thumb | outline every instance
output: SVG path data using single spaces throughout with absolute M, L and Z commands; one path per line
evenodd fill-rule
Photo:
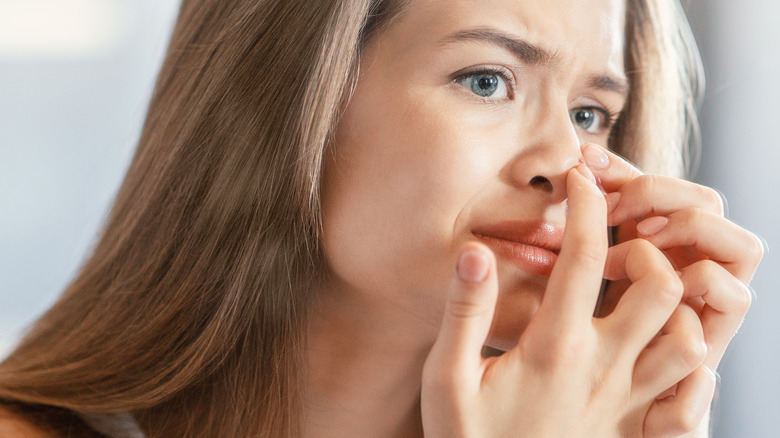
M 446 302 L 440 332 L 432 350 L 430 360 L 441 360 L 440 365 L 454 366 L 460 371 L 468 374 L 478 368 L 481 362 L 481 351 L 490 329 L 498 294 L 498 286 L 494 254 L 485 246 L 475 242 L 470 242 L 461 249 Z

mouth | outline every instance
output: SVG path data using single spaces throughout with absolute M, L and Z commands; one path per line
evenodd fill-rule
M 486 244 L 499 256 L 509 261 L 521 269 L 533 274 L 549 276 L 557 259 L 561 246 L 563 234 L 563 229 L 548 223 L 540 222 L 506 221 L 477 227 L 471 230 L 473 235 L 480 241 Z

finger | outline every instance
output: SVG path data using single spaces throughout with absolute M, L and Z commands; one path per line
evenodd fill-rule
M 439 334 L 430 353 L 426 368 L 441 369 L 448 368 L 453 376 L 474 375 L 481 362 L 481 350 L 490 329 L 498 294 L 498 286 L 494 256 L 488 248 L 478 242 L 470 242 L 461 249 L 456 269 L 447 298 Z
M 712 261 L 706 260 L 691 265 L 683 269 L 680 275 L 685 290 L 684 295 L 686 299 L 698 298 L 704 301 L 700 316 L 704 337 L 709 347 L 709 352 L 704 363 L 710 369 L 716 369 L 729 343 L 743 322 L 745 315 L 751 304 L 752 294 L 749 288 L 718 264 Z
M 725 208 L 725 199 L 721 193 L 711 188 L 677 178 L 658 175 L 645 175 L 637 168 L 623 158 L 606 149 L 594 144 L 585 144 L 582 151 L 585 162 L 590 166 L 601 186 L 608 193 L 607 198 L 610 225 L 618 225 L 634 219 L 640 219 L 648 215 L 662 215 L 688 207 L 698 207 L 723 216 Z
M 652 404 L 645 419 L 644 435 L 648 437 L 676 437 L 706 426 L 701 423 L 707 422 L 707 416 L 716 386 L 716 375 L 711 371 L 702 365 L 678 384 L 675 395 L 656 401 Z
M 711 188 L 677 178 L 660 175 L 642 175 L 622 185 L 618 191 L 609 195 L 610 209 L 609 225 L 618 225 L 630 220 L 640 220 L 648 216 L 665 215 L 683 209 L 692 207 L 711 212 L 722 217 L 724 213 L 725 202 L 720 193 Z
M 614 192 L 618 190 L 626 183 L 644 174 L 635 166 L 623 158 L 604 148 L 595 144 L 589 143 L 582 146 L 582 154 L 586 163 L 592 170 L 603 189 L 608 192 Z
M 676 309 L 657 337 L 653 339 L 642 352 L 637 360 L 634 373 L 632 393 L 651 400 L 689 375 L 701 365 L 707 356 L 708 350 L 701 323 L 697 314 L 694 310 L 685 304 L 681 304 Z
M 696 208 L 686 208 L 665 216 L 658 216 L 646 219 L 637 225 L 638 236 L 646 239 L 662 250 L 677 247 L 689 246 L 721 264 L 725 269 L 745 283 L 750 282 L 764 253 L 763 243 L 758 237 L 732 222 L 714 213 Z
M 606 219 L 606 207 L 604 198 L 592 179 L 592 174 L 583 164 L 569 172 L 567 178 L 568 208 L 566 224 L 560 253 L 550 276 L 543 300 L 532 323 L 539 321 L 553 321 L 561 327 L 569 323 L 579 324 L 590 321 L 598 297 L 608 246 Z
M 661 251 L 643 239 L 636 239 L 610 247 L 605 270 L 605 277 L 611 280 L 629 279 L 632 283 L 625 291 L 610 315 L 597 321 L 600 329 L 607 333 L 611 333 L 620 342 L 625 344 L 624 348 L 627 354 L 638 356 L 650 340 L 660 331 L 681 301 L 683 292 L 683 284 L 666 257 Z

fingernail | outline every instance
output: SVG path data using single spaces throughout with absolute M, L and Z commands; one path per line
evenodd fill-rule
M 606 195 L 605 198 L 609 215 L 615 210 L 619 203 L 621 195 L 620 192 L 613 192 Z
M 603 150 L 597 146 L 590 144 L 586 144 L 583 149 L 583 156 L 587 165 L 596 170 L 602 170 L 607 168 L 609 164 L 609 158 Z
M 487 256 L 480 252 L 475 250 L 470 249 L 462 252 L 459 258 L 457 269 L 458 275 L 461 280 L 466 282 L 477 283 L 484 281 L 487 276 L 489 270 L 490 262 Z
M 656 234 L 665 228 L 669 221 L 669 219 L 661 216 L 657 216 L 646 219 L 638 224 L 637 224 L 636 228 L 639 234 L 646 237 L 651 236 Z
M 586 165 L 580 164 L 577 168 L 580 173 L 595 185 L 598 185 L 596 181 L 595 177 L 591 170 Z

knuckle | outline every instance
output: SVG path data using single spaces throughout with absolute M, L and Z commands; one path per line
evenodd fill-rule
M 700 278 L 706 279 L 717 278 L 715 277 L 722 268 L 715 262 L 711 260 L 707 259 L 693 264 L 683 270 L 690 273 L 688 274 Z
M 698 208 L 693 207 L 689 207 L 680 211 L 679 215 L 681 220 L 686 228 L 695 228 L 701 223 L 702 219 L 702 210 Z
M 449 314 L 459 319 L 464 318 L 468 318 L 474 316 L 479 313 L 475 305 L 471 302 L 465 300 L 459 299 L 451 299 L 448 305 L 448 310 Z
M 762 260 L 765 252 L 764 243 L 761 238 L 754 234 L 748 232 L 749 236 L 748 239 L 750 243 L 748 245 L 748 250 L 751 258 L 756 264 Z
M 658 251 L 657 249 L 653 244 L 648 241 L 644 239 L 634 239 L 629 242 L 630 248 L 630 254 L 634 256 L 646 257 Z
M 590 343 L 587 336 L 580 332 L 575 333 L 570 333 L 566 336 L 562 336 L 560 340 L 554 349 L 555 354 L 559 359 L 558 365 L 568 368 L 581 366 L 583 360 L 585 360 L 589 357 Z
M 571 367 L 577 367 L 588 357 L 589 345 L 588 339 L 583 333 L 575 332 L 570 332 L 559 336 L 546 348 L 543 355 L 544 363 L 549 369 L 574 369 Z
M 742 315 L 746 314 L 752 304 L 753 298 L 753 293 L 749 286 L 735 278 L 716 262 L 709 260 L 703 260 L 691 266 L 691 273 L 698 278 L 705 279 L 712 288 L 713 282 L 720 282 L 724 284 L 734 284 L 733 292 L 729 296 L 728 312 Z M 729 277 L 724 279 L 724 275 Z
M 689 404 L 685 404 L 673 414 L 669 420 L 671 428 L 680 434 L 685 434 L 693 431 L 703 419 L 703 413 L 698 411 L 695 407 Z
M 646 174 L 648 175 L 643 175 L 637 178 L 637 189 L 645 193 L 652 193 L 658 185 L 658 176 L 653 174 Z
M 634 239 L 631 244 L 631 253 L 630 257 L 637 257 L 636 261 L 641 263 L 653 270 L 653 276 L 648 276 L 648 280 L 653 282 L 657 291 L 661 298 L 666 298 L 670 304 L 677 304 L 681 300 L 684 290 L 684 284 L 678 275 L 672 270 L 665 257 L 653 244 L 643 239 Z
M 628 184 L 625 190 L 632 195 L 632 198 L 640 200 L 644 207 L 652 209 L 651 203 L 648 201 L 656 198 L 654 194 L 658 187 L 659 181 L 657 175 L 647 174 L 638 177 Z
M 484 314 L 490 310 L 487 304 L 474 298 L 480 295 L 478 290 L 461 290 L 451 294 L 450 298 L 447 304 L 447 312 L 453 317 L 457 319 L 468 319 L 480 316 Z
M 677 305 L 682 298 L 684 291 L 684 285 L 680 277 L 674 272 L 663 254 L 651 243 L 643 239 L 634 239 L 631 243 L 630 253 L 628 257 L 632 259 L 632 263 L 642 264 L 648 271 L 652 271 L 652 275 L 646 275 L 646 281 L 652 284 L 659 298 L 667 304 L 671 306 Z
M 651 243 L 647 240 L 643 239 L 634 239 L 629 242 L 628 252 L 626 257 L 629 262 L 638 262 L 644 264 L 649 264 L 654 258 L 663 257 L 662 253 Z
M 680 344 L 680 358 L 682 362 L 688 369 L 693 370 L 703 363 L 708 352 L 708 349 L 701 334 L 689 332 L 681 337 Z
M 573 249 L 573 257 L 581 263 L 591 266 L 599 266 L 603 265 L 606 255 L 606 248 L 603 248 L 601 244 L 590 239 L 580 239 Z
M 753 297 L 751 289 L 748 286 L 741 282 L 738 282 L 738 287 L 734 305 L 733 307 L 742 315 L 746 314 L 752 304 Z
M 700 185 L 696 187 L 698 187 L 702 197 L 705 201 L 706 206 L 711 209 L 718 214 L 722 216 L 725 214 L 725 205 L 726 205 L 724 196 L 719 192 L 712 188 Z
M 658 275 L 656 279 L 657 285 L 656 287 L 660 298 L 665 300 L 670 304 L 676 305 L 682 298 L 684 291 L 684 285 L 679 277 L 675 273 L 663 272 Z

